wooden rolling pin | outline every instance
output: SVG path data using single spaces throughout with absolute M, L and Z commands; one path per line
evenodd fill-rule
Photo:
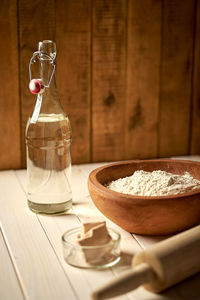
M 169 287 L 200 271 L 200 226 L 198 226 L 178 234 L 165 240 L 153 245 L 147 249 L 136 254 L 133 260 L 132 264 L 134 268 L 117 278 L 108 283 L 93 293 L 92 296 L 94 300 L 108 299 L 128 292 L 142 285 L 147 289 L 153 292 L 160 292 Z

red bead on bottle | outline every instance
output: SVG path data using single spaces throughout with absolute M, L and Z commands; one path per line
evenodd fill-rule
M 36 94 L 43 93 L 45 88 L 43 83 L 41 79 L 32 79 L 29 84 L 29 89 L 32 94 Z

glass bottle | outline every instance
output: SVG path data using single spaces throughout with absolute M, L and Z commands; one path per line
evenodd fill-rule
M 67 116 L 64 112 L 60 103 L 56 87 L 54 74 L 56 53 L 56 46 L 54 42 L 49 40 L 45 40 L 39 43 L 39 51 L 35 52 L 35 57 L 30 64 L 29 70 L 31 70 L 31 66 L 36 60 L 36 55 L 38 59 L 40 67 L 40 81 L 45 87 L 43 92 L 38 93 L 35 108 L 32 115 L 27 122 L 26 131 L 27 168 L 27 191 L 28 205 L 31 210 L 38 213 L 51 214 L 60 213 L 70 209 L 72 205 L 72 198 L 70 178 L 71 174 L 71 129 L 69 120 Z

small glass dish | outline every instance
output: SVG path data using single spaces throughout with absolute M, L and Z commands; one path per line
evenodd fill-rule
M 107 243 L 103 245 L 91 246 L 82 246 L 77 242 L 78 236 L 81 230 L 80 226 L 79 228 L 70 229 L 63 234 L 62 237 L 63 252 L 65 261 L 69 264 L 76 267 L 90 269 L 104 269 L 113 266 L 120 261 L 120 234 L 114 230 L 108 227 L 108 231 L 112 239 L 112 240 Z

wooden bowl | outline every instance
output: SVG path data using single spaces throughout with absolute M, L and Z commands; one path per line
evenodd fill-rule
M 109 219 L 129 232 L 145 235 L 163 235 L 172 234 L 186 229 L 200 223 L 200 189 L 176 195 L 160 196 L 136 196 L 119 193 L 111 190 L 103 185 L 117 179 L 132 175 L 134 171 L 139 170 L 151 171 L 158 170 L 162 170 L 176 174 L 183 174 L 187 171 L 195 178 L 200 180 L 200 162 L 168 159 L 162 160 L 158 159 L 156 160 L 125 161 L 107 165 L 96 169 L 90 173 L 88 181 L 88 186 L 91 197 L 97 208 Z

